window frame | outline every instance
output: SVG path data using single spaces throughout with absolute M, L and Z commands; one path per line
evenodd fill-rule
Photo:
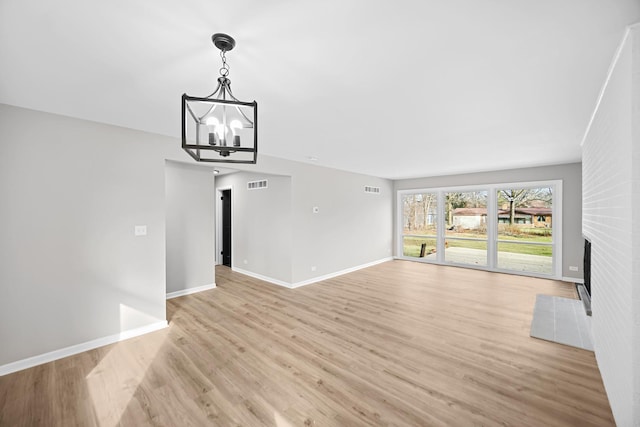
M 398 259 L 442 265 L 454 266 L 510 274 L 558 280 L 562 280 L 562 200 L 562 180 L 546 180 L 542 181 L 530 181 L 495 183 L 476 185 L 441 187 L 426 187 L 396 190 L 396 246 L 394 259 Z M 498 239 L 497 193 L 499 189 L 512 188 L 539 188 L 542 187 L 549 187 L 553 189 L 552 215 L 552 243 L 530 242 L 515 242 L 519 244 L 533 244 L 551 246 L 552 250 L 552 274 L 547 274 L 506 269 L 497 267 L 497 253 L 498 243 L 505 241 Z M 482 266 L 449 262 L 445 262 L 444 255 L 446 235 L 445 228 L 445 194 L 449 192 L 472 192 L 474 191 L 487 191 L 487 266 Z M 404 241 L 404 224 L 403 195 L 418 193 L 437 193 L 437 218 L 436 255 L 435 259 L 429 259 L 407 256 L 403 255 Z

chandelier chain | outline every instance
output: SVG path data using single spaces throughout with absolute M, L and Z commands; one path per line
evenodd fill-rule
M 230 68 L 226 61 L 226 54 L 225 56 L 226 51 L 221 49 L 220 54 L 222 61 L 222 66 L 219 70 L 221 76 L 223 77 L 227 77 L 229 73 L 230 69 Z

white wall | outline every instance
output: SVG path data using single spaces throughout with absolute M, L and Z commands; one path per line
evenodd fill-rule
M 392 220 L 393 204 L 392 182 L 389 180 L 265 156 L 260 156 L 259 164 L 254 166 L 237 165 L 237 169 L 257 171 L 254 176 L 257 180 L 263 173 L 290 177 L 291 193 L 291 212 L 288 226 L 281 222 L 282 229 L 274 228 L 269 232 L 282 235 L 283 240 L 291 236 L 290 281 L 283 280 L 293 285 L 311 281 L 340 272 L 386 259 L 391 256 L 393 224 Z M 376 186 L 381 188 L 380 194 L 364 194 L 364 186 Z M 247 265 L 233 264 L 253 273 L 251 262 Z M 217 185 L 223 185 L 225 177 L 217 178 Z M 243 227 L 242 223 L 236 221 L 233 228 Z M 234 256 L 235 262 L 244 262 L 239 256 Z M 238 185 L 247 185 L 244 177 Z M 317 214 L 312 213 L 315 206 L 320 210 Z M 274 208 L 267 205 L 268 210 Z
M 592 305 L 593 311 L 592 328 L 596 356 L 616 422 L 620 426 L 640 425 L 640 133 L 640 28 L 637 24 L 629 33 L 621 46 L 589 128 L 583 143 L 583 233 L 592 243 Z
M 186 159 L 177 139 L 0 104 L 0 338 L 0 367 L 31 357 L 150 326 L 165 323 L 165 158 Z M 136 225 L 147 225 L 148 235 L 136 237 L 133 232 Z
M 211 168 L 198 165 L 167 161 L 165 168 L 166 254 L 166 294 L 183 292 L 193 288 L 215 285 L 214 270 L 215 263 L 214 254 L 214 198 L 215 194 L 213 174 Z
M 392 257 L 393 209 L 392 181 L 320 167 L 309 167 L 297 170 L 292 179 L 294 219 L 293 282 L 299 282 Z M 380 194 L 364 193 L 364 186 L 375 186 L 381 189 Z M 318 207 L 319 213 L 313 213 L 313 207 Z
M 193 203 L 199 217 L 207 218 L 206 202 L 194 193 L 205 193 L 209 185 L 197 178 L 198 172 L 175 164 L 165 167 L 165 160 L 192 163 L 178 139 L 0 104 L 0 337 L 0 370 L 28 358 L 87 344 L 165 322 L 165 296 L 167 290 L 191 288 L 208 281 L 205 273 L 210 267 L 206 238 L 200 240 L 189 230 L 185 240 L 180 240 L 177 228 L 189 209 L 175 209 L 179 202 Z M 300 283 L 385 259 L 391 255 L 392 225 L 392 181 L 260 155 L 259 165 L 240 165 L 236 168 L 259 176 L 266 173 L 280 176 L 270 182 L 278 194 L 257 193 L 250 202 L 259 207 L 244 210 L 236 225 L 236 233 L 246 250 L 234 258 L 248 261 L 247 267 L 286 283 Z M 269 231 L 257 244 L 254 232 L 243 234 L 240 224 Z M 201 257 L 180 260 L 180 247 L 195 250 Z M 364 185 L 381 187 L 381 195 L 364 194 Z M 147 225 L 147 236 L 134 237 L 135 225 Z M 181 194 L 174 184 L 194 194 Z M 202 236 L 210 234 L 212 244 L 214 233 L 203 229 Z M 319 206 L 319 214 L 312 214 L 313 206 Z M 165 172 L 169 188 L 165 192 Z
M 216 189 L 232 187 L 232 238 L 233 242 L 232 253 L 232 267 L 282 282 L 291 283 L 292 260 L 291 177 L 241 172 L 232 174 L 221 176 L 216 180 Z M 268 188 L 247 190 L 247 181 L 268 180 Z
M 583 279 L 583 244 L 581 220 L 582 210 L 582 199 L 581 163 L 559 165 L 476 173 L 401 180 L 394 182 L 394 190 L 449 187 L 470 185 L 556 180 L 561 180 L 563 185 L 562 216 L 562 276 L 566 278 Z M 569 271 L 569 266 L 578 266 L 578 272 Z M 400 238 L 395 234 L 394 239 Z

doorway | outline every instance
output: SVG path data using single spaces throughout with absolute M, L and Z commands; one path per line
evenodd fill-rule
M 221 257 L 221 263 L 230 268 L 232 264 L 232 207 L 232 196 L 231 189 L 225 189 L 221 191 L 221 221 L 222 225 L 221 236 L 221 249 L 220 253 Z

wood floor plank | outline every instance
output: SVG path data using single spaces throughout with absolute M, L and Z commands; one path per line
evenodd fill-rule
M 292 291 L 218 267 L 215 289 L 166 301 L 170 328 L 23 371 L 0 377 L 0 425 L 14 426 L 145 426 L 234 426 L 309 426 L 430 425 L 604 426 L 615 425 L 593 353 L 528 337 L 536 293 L 577 298 L 573 285 L 562 282 L 402 261 L 392 261 Z

